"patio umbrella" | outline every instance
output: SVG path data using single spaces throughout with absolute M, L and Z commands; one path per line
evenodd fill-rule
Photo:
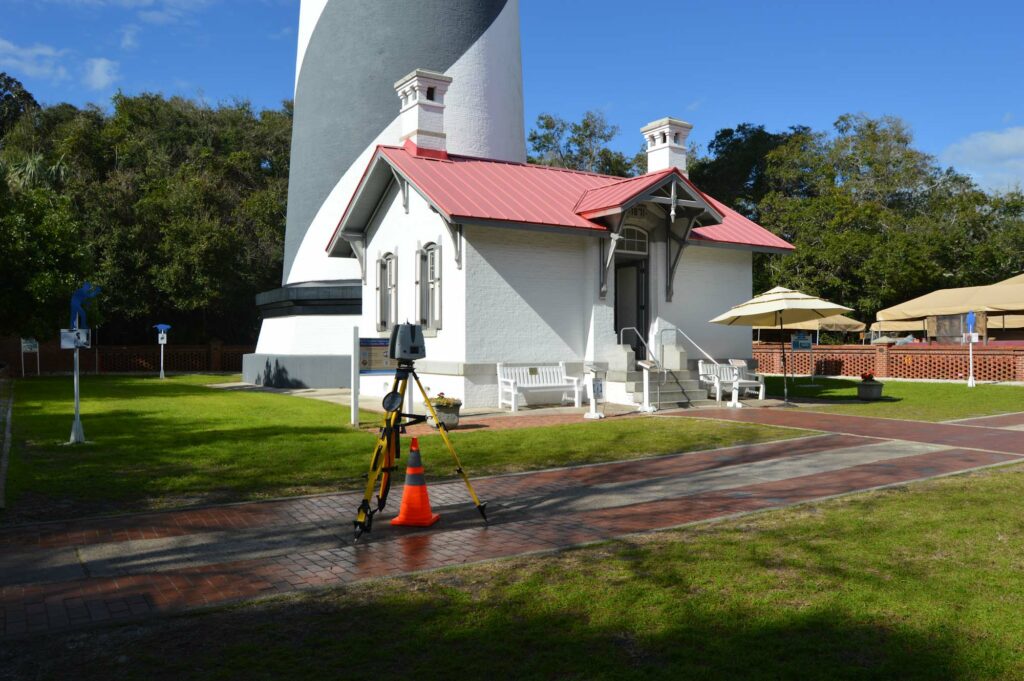
M 853 310 L 820 298 L 781 287 L 777 287 L 735 306 L 726 312 L 710 320 L 710 322 L 726 325 L 755 326 L 776 326 L 784 333 L 785 324 L 795 324 L 825 318 Z M 787 366 L 784 341 L 783 340 L 782 354 L 784 381 L 784 397 L 788 404 Z

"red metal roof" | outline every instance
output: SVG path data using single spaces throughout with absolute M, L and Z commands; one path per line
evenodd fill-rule
M 583 214 L 615 207 L 642 193 L 676 170 L 672 169 L 633 178 L 623 178 L 538 165 L 502 161 L 449 154 L 445 157 L 426 156 L 408 143 L 405 147 L 380 146 L 377 153 L 404 175 L 437 209 L 456 222 L 496 221 L 580 229 L 591 231 L 608 231 L 604 224 L 585 218 Z M 692 238 L 713 242 L 782 250 L 793 250 L 790 244 L 707 195 L 700 193 L 724 218 L 722 224 L 693 228 Z M 344 224 L 366 179 L 365 174 L 339 225 Z M 692 187 L 688 179 L 680 175 Z
M 727 243 L 739 245 L 780 250 L 794 250 L 793 245 L 728 207 L 712 197 L 701 192 L 706 200 L 725 217 L 721 224 L 712 225 L 694 228 L 691 232 L 691 238 L 719 243 Z
M 610 183 L 607 176 L 543 166 L 452 155 L 446 160 L 427 158 L 411 153 L 405 148 L 381 147 L 380 152 L 445 214 L 454 219 L 481 219 L 606 231 L 606 227 L 581 217 L 574 210 L 575 203 L 586 190 Z
M 604 185 L 585 191 L 575 206 L 575 211 L 581 215 L 595 212 L 619 206 L 635 196 L 645 192 L 665 178 L 674 173 L 674 168 L 631 178 L 622 178 L 609 184 L 606 179 Z

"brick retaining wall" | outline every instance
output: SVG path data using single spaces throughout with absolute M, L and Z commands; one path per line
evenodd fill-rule
M 254 346 L 230 346 L 216 342 L 205 345 L 165 345 L 165 370 L 170 372 L 242 372 L 242 355 L 254 352 Z M 116 373 L 131 372 L 150 373 L 159 371 L 160 353 L 158 344 L 148 345 L 118 346 L 101 345 L 97 348 L 80 351 L 81 370 L 86 373 L 95 373 L 98 360 L 100 373 Z M 69 372 L 73 370 L 73 351 L 61 350 L 57 341 L 40 343 L 40 369 L 43 374 Z M 20 339 L 9 339 L 0 340 L 0 361 L 8 364 L 8 376 L 21 377 Z M 28 376 L 36 375 L 36 354 L 25 354 L 25 369 Z
M 968 352 L 966 347 L 945 345 L 909 346 L 817 345 L 813 354 L 815 374 L 830 376 L 859 376 L 870 371 L 880 378 L 888 377 L 912 379 L 965 379 L 968 373 Z M 982 381 L 1024 381 L 1024 347 L 993 347 L 975 346 L 975 377 Z M 758 363 L 759 370 L 766 373 L 782 373 L 781 353 L 779 345 L 763 345 L 754 347 L 754 358 Z M 790 353 L 787 349 L 787 359 L 790 371 L 796 374 L 811 374 L 811 353 L 805 351 Z

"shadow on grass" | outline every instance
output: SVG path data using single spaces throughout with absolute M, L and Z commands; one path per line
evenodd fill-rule
M 0 653 L 0 664 L 12 678 L 141 679 L 152 681 L 167 679 L 395 678 L 582 679 L 965 679 L 977 676 L 963 656 L 963 642 L 948 629 L 889 623 L 833 609 L 767 608 L 747 609 L 694 592 L 686 584 L 664 585 L 636 575 L 626 584 L 601 588 L 591 601 L 576 601 L 577 592 L 556 600 L 531 592 L 531 583 L 503 584 L 505 576 L 482 579 L 455 573 L 442 574 L 432 581 L 414 578 L 406 589 L 389 582 L 349 588 L 348 592 L 309 595 L 135 625 L 29 639 Z M 993 644 L 978 639 L 974 653 Z M 633 593 L 645 603 L 626 602 Z
M 857 391 L 857 384 L 861 381 L 853 380 L 816 377 L 812 383 L 810 377 L 804 376 L 794 377 L 788 380 L 788 392 L 790 398 L 801 398 L 828 401 L 835 401 L 844 404 L 869 404 L 873 402 L 894 403 L 903 401 L 903 398 L 884 395 L 879 400 L 863 401 L 858 398 Z M 784 393 L 783 388 L 783 378 L 773 376 L 766 379 L 766 392 L 773 397 L 782 397 Z

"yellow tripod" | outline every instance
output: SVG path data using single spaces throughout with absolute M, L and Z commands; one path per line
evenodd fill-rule
M 431 402 L 416 373 L 412 360 L 399 360 L 391 392 L 382 400 L 385 411 L 384 420 L 371 458 L 365 491 L 354 522 L 356 540 L 365 532 L 370 532 L 374 515 L 385 508 L 396 460 L 400 457 L 400 436 L 405 427 L 426 421 L 426 416 L 402 413 L 410 378 L 415 382 L 426 406 L 438 427 L 438 431 L 456 465 L 456 471 L 464 481 L 472 501 L 486 523 L 486 504 L 479 500 L 463 468 L 448 434 L 445 424 L 439 420 Z M 380 482 L 376 509 L 371 509 L 370 501 L 379 478 Z

